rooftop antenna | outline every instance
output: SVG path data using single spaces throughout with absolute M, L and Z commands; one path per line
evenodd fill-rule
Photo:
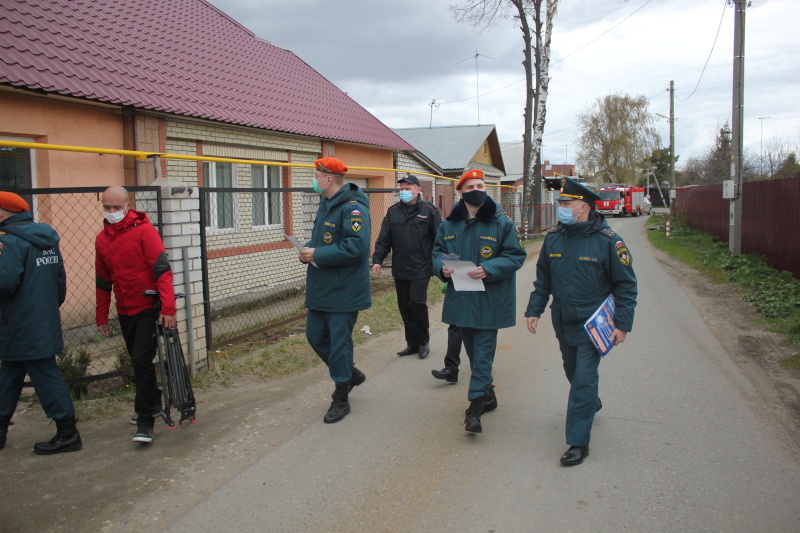
M 432 128 L 432 117 L 434 109 L 439 107 L 442 104 L 437 104 L 435 100 L 436 99 L 432 99 L 430 103 L 427 105 L 429 105 L 431 109 L 430 114 L 430 121 L 429 128 Z
M 481 57 L 492 59 L 496 59 L 496 58 L 489 56 L 479 54 L 477 48 L 475 54 L 459 62 L 454 65 L 455 66 L 466 61 L 470 59 L 475 59 L 476 74 L 476 92 L 477 112 L 478 124 L 480 124 L 480 116 L 479 93 L 479 75 L 478 58 Z

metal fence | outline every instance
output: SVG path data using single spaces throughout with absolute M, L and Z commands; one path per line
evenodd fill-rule
M 525 236 L 538 235 L 557 224 L 555 204 L 548 204 L 529 206 L 515 204 L 503 205 L 505 212 L 517 225 Z
M 294 235 L 303 243 L 310 240 L 320 195 L 307 188 L 199 188 L 206 336 L 209 350 L 303 317 L 304 311 L 306 265 L 299 263 L 296 249 L 285 239 L 284 234 Z M 389 206 L 398 201 L 394 189 L 365 189 L 370 203 L 371 227 L 371 251 L 378 235 L 383 218 Z
M 95 236 L 103 227 L 102 207 L 99 197 L 106 187 L 82 187 L 77 188 L 17 189 L 12 191 L 28 199 L 35 222 L 47 223 L 60 234 L 60 247 L 66 272 L 67 286 L 67 297 L 61 308 L 61 314 L 65 351 L 59 357 L 59 363 L 65 376 L 70 384 L 130 374 L 130 364 L 120 336 L 114 303 L 112 298 L 110 324 L 112 336 L 107 338 L 99 335 L 95 321 Z M 146 212 L 155 226 L 161 231 L 161 187 L 129 187 L 128 191 L 133 195 L 132 208 Z
M 743 183 L 742 198 L 742 252 L 746 254 L 757 254 L 765 257 L 768 265 L 775 269 L 790 271 L 795 278 L 800 279 L 800 205 L 800 179 L 796 178 L 747 182 Z M 729 242 L 730 214 L 730 201 L 722 198 L 722 184 L 678 188 L 674 206 L 675 214 L 682 217 L 690 227 L 718 237 L 722 242 Z

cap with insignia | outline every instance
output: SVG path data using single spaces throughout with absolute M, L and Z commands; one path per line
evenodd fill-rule
M 561 188 L 560 193 L 556 200 L 561 201 L 578 200 L 596 202 L 601 200 L 601 197 L 595 192 L 576 181 L 568 177 L 561 177 Z

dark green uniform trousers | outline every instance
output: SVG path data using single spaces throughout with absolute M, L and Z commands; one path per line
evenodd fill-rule
M 35 391 L 48 418 L 59 420 L 70 418 L 75 415 L 74 405 L 67 386 L 56 362 L 56 358 L 53 356 L 48 358 L 32 360 L 16 361 L 0 361 L 0 416 L 9 418 L 14 414 L 23 386 L 26 373 L 29 375 Z
M 583 343 L 573 346 L 559 341 L 565 373 L 571 385 L 568 402 L 566 425 L 566 441 L 569 446 L 585 446 L 589 444 L 591 429 L 598 405 L 599 373 L 598 369 L 601 357 L 592 343 Z
M 306 337 L 311 347 L 328 367 L 331 379 L 338 385 L 348 384 L 352 376 L 353 360 L 353 349 L 352 332 L 358 317 L 358 311 L 352 312 L 328 312 L 308 310 L 306 322 Z
M 490 394 L 493 381 L 492 368 L 496 349 L 498 329 L 481 329 L 460 327 L 461 334 L 465 350 L 469 358 L 471 371 L 468 399 L 472 400 Z

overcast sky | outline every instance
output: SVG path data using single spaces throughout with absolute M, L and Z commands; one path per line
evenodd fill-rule
M 296 54 L 391 128 L 483 124 L 495 124 L 501 142 L 521 142 L 523 133 L 524 79 L 521 32 L 510 20 L 500 21 L 496 27 L 480 32 L 466 23 L 457 24 L 447 7 L 455 2 L 446 0 L 290 0 L 208 0 L 259 37 Z M 701 156 L 710 146 L 720 125 L 731 120 L 734 7 L 721 0 L 561 0 L 554 26 L 543 157 L 554 164 L 575 163 L 576 117 L 597 100 L 614 92 L 649 98 L 651 112 L 669 116 L 669 82 L 675 81 L 676 153 L 683 160 L 690 156 Z M 800 147 L 800 0 L 754 0 L 746 12 L 744 124 L 744 148 L 757 157 L 775 139 Z M 669 144 L 669 120 L 659 119 L 658 126 L 665 147 Z

